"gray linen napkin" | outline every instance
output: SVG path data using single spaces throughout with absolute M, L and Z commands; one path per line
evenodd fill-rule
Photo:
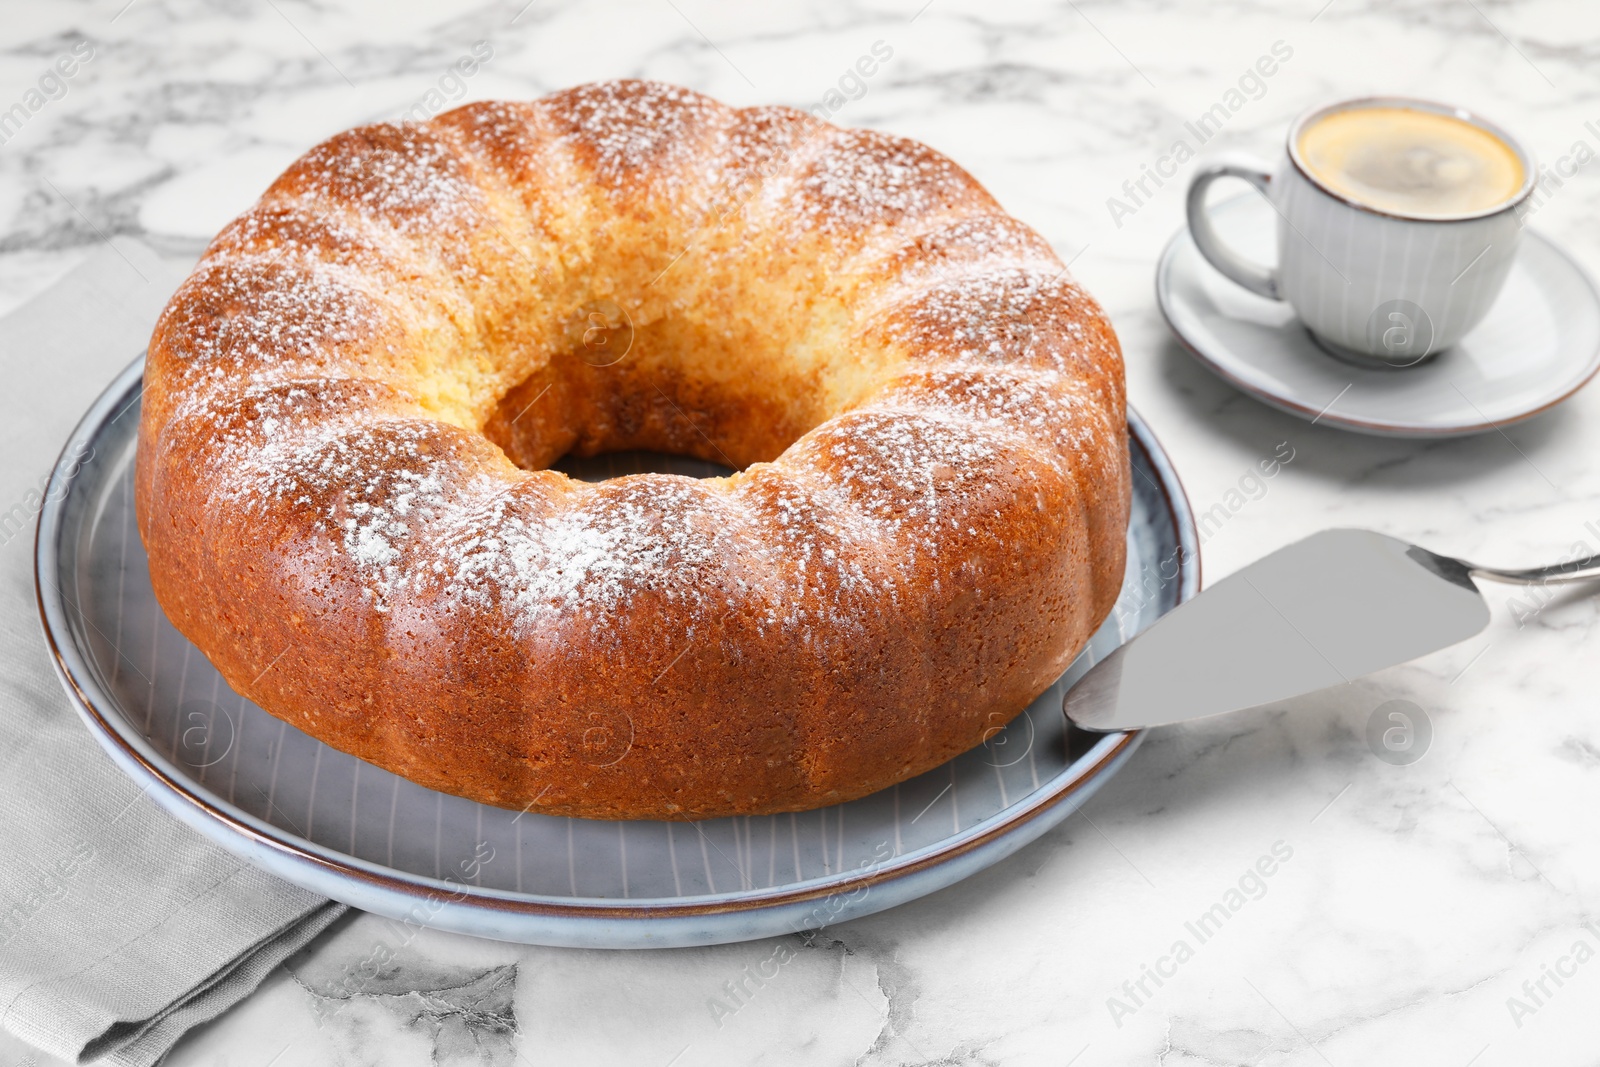
M 49 660 L 38 622 L 32 563 L 35 518 L 45 478 L 76 421 L 113 376 L 143 349 L 160 308 L 193 261 L 161 256 L 145 246 L 123 240 L 105 247 L 39 297 L 0 321 L 0 1025 L 19 1038 L 62 1059 L 143 1067 L 157 1061 L 186 1030 L 221 1013 L 253 990 L 271 970 L 337 918 L 344 908 L 250 868 L 166 814 L 104 755 L 66 700 Z

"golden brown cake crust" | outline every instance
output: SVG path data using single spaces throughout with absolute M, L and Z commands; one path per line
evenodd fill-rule
M 531 103 L 474 103 L 425 123 L 351 129 L 312 149 L 216 239 L 164 311 L 149 345 L 137 470 L 138 521 L 159 603 L 240 694 L 322 741 L 430 787 L 500 806 L 593 818 L 692 818 L 805 809 L 855 798 L 939 765 L 1015 715 L 1064 670 L 1111 608 L 1121 584 L 1130 490 L 1121 355 L 1109 323 L 1046 245 L 949 160 L 915 141 L 834 127 L 788 108 L 731 109 L 690 91 L 647 81 L 587 84 Z M 722 479 L 637 474 L 590 486 L 543 468 L 561 456 L 633 448 L 691 454 L 741 469 Z

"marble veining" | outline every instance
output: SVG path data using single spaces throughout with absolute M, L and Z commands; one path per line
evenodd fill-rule
M 342 922 L 228 1015 L 190 1034 L 167 1061 L 174 1065 L 533 1063 L 700 1064 L 1309 1064 L 1575 1065 L 1593 1062 L 1592 1007 L 1600 990 L 1600 848 L 1590 814 L 1600 809 L 1598 602 L 1583 589 L 1540 599 L 1492 588 L 1493 624 L 1465 645 L 1299 701 L 1153 734 L 1126 769 L 1065 825 L 997 867 L 919 902 L 805 938 L 652 953 L 523 948 L 421 931 L 402 939 L 371 915 Z M 1600 167 L 1574 165 L 1576 142 L 1600 145 L 1600 7 L 1571 0 L 1218 0 L 1021 0 L 842 0 L 743 6 L 687 0 L 350 5 L 301 1 L 94 0 L 59 4 L 30 0 L 8 6 L 0 49 L 0 112 L 20 103 L 25 120 L 0 127 L 0 312 L 46 287 L 103 242 L 141 241 L 188 256 L 311 143 L 354 123 L 397 116 L 430 97 L 528 97 L 584 80 L 633 74 L 677 81 L 736 104 L 781 102 L 809 108 L 838 97 L 834 120 L 916 136 L 947 152 L 1046 236 L 1110 312 L 1128 356 L 1130 396 L 1170 450 L 1198 511 L 1226 510 L 1204 544 L 1206 574 L 1216 579 L 1276 547 L 1329 525 L 1370 526 L 1454 555 L 1516 565 L 1555 559 L 1581 541 L 1600 547 L 1600 394 L 1591 389 L 1535 421 L 1470 439 L 1420 443 L 1364 439 L 1268 411 L 1203 371 L 1166 333 L 1151 290 L 1156 257 L 1180 221 L 1191 160 L 1131 201 L 1127 190 L 1278 41 L 1292 54 L 1201 148 L 1273 153 L 1294 114 L 1334 97 L 1382 91 L 1459 101 L 1517 131 L 1546 163 L 1569 160 L 1532 222 L 1600 273 Z M 1410 764 L 1381 759 L 1369 738 L 1377 709 L 1399 699 L 1419 709 L 1432 728 L 1426 753 Z M 894 56 L 860 85 L 840 76 L 879 40 Z M 393 952 L 370 978 L 344 985 L 386 938 Z M 84 41 L 93 50 L 70 77 L 41 82 Z M 0 1037 L 0 1065 L 46 1062 Z M 467 79 L 445 76 L 479 45 L 490 54 Z M 1245 477 L 1286 450 L 1295 457 L 1270 479 Z M 1291 852 L 1267 877 L 1245 878 L 1275 848 Z M 1203 940 L 1189 929 L 1220 904 Z
M 515 1009 L 517 964 L 504 964 L 486 969 L 441 965 L 425 960 L 387 959 L 369 969 L 351 966 L 332 952 L 311 950 L 306 958 L 287 961 L 285 969 L 308 996 L 317 1026 L 329 1035 L 341 1063 L 376 1065 L 389 1062 L 397 1049 L 410 1046 L 429 1050 L 435 1064 L 482 1064 L 488 1067 L 508 1067 L 515 1059 L 514 1041 L 518 1033 Z

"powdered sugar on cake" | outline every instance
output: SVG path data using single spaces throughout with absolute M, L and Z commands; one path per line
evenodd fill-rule
M 596 637 L 642 596 L 686 606 L 695 617 L 741 608 L 756 611 L 760 625 L 812 638 L 856 624 L 880 599 L 895 603 L 914 572 L 1001 514 L 990 493 L 993 471 L 1067 470 L 1102 428 L 1097 400 L 1071 387 L 1064 359 L 1038 348 L 1041 328 L 1084 347 L 1092 341 L 1066 309 L 1085 301 L 1039 237 L 1003 215 L 958 167 L 919 145 L 871 133 L 842 133 L 798 119 L 775 123 L 787 147 L 779 154 L 729 139 L 735 114 L 675 87 L 611 84 L 576 94 L 556 119 L 600 182 L 626 191 L 644 173 L 677 194 L 686 175 L 702 190 L 730 186 L 721 174 L 684 171 L 698 158 L 757 168 L 767 219 L 839 243 L 843 267 L 861 271 L 865 305 L 883 317 L 883 341 L 921 359 L 869 406 L 843 414 L 806 435 L 774 469 L 787 479 L 758 500 L 746 478 L 700 483 L 667 475 L 627 478 L 599 487 L 576 486 L 555 475 L 491 470 L 461 442 L 461 428 L 432 419 L 400 388 L 361 388 L 362 345 L 390 350 L 407 308 L 404 293 L 373 291 L 364 273 L 406 254 L 389 229 L 437 234 L 469 221 L 485 201 L 446 139 L 394 127 L 311 154 L 275 186 L 277 199 L 226 231 L 196 280 L 242 311 L 177 331 L 173 344 L 215 389 L 197 389 L 180 403 L 196 419 L 247 403 L 254 421 L 222 431 L 217 450 L 238 477 L 221 492 L 267 518 L 292 505 L 342 553 L 380 613 L 412 597 L 443 611 L 499 610 L 521 634 L 579 616 Z M 854 237 L 896 225 L 905 228 L 887 248 L 861 250 Z M 361 221 L 321 217 L 303 206 L 328 200 L 346 205 Z M 338 352 L 343 371 L 295 384 Z M 707 225 L 722 221 L 713 203 Z

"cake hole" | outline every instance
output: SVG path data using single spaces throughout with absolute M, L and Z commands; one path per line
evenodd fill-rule
M 720 463 L 688 456 L 645 450 L 628 450 L 584 457 L 567 455 L 550 466 L 572 478 L 588 482 L 599 482 L 634 474 L 659 473 L 701 478 L 725 477 L 735 472 L 733 468 Z
M 712 465 L 706 476 L 717 476 L 774 458 L 826 415 L 815 380 L 804 376 L 786 377 L 774 368 L 782 362 L 763 350 L 748 350 L 735 357 L 716 348 L 715 338 L 670 317 L 643 323 L 613 302 L 596 300 L 566 325 L 560 348 L 540 361 L 534 373 L 502 395 L 480 429 L 514 464 L 526 470 L 551 469 L 566 457 L 593 457 L 635 452 L 665 455 Z
M 539 310 L 510 311 L 494 325 L 495 341 L 522 379 L 498 393 L 478 429 L 523 470 L 549 469 L 565 458 L 637 452 L 662 454 L 712 465 L 683 472 L 712 477 L 778 458 L 799 437 L 875 389 L 889 370 L 884 354 L 861 342 L 831 305 L 791 306 L 768 294 L 781 316 L 759 300 L 742 307 L 728 291 L 694 291 L 670 301 L 653 294 L 648 299 L 609 286 L 539 326 Z

